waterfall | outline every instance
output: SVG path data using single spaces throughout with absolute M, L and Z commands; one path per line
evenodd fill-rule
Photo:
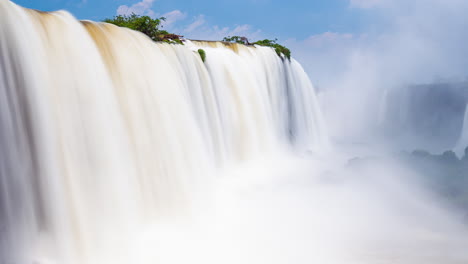
M 387 117 L 388 105 L 388 91 L 389 90 L 385 89 L 379 101 L 378 110 L 377 125 L 382 126 L 385 122 Z
M 463 121 L 463 125 L 460 134 L 458 141 L 456 145 L 453 150 L 459 157 L 463 157 L 465 154 L 465 150 L 468 146 L 468 103 L 465 108 L 465 112 Z
M 279 57 L 272 48 L 215 42 L 188 41 L 183 45 L 155 43 L 141 33 L 108 24 L 77 20 L 65 11 L 48 13 L 25 9 L 5 0 L 0 1 L 0 263 L 138 263 L 128 255 L 130 239 L 157 222 L 182 220 L 200 207 L 210 194 L 210 183 L 220 169 L 278 151 L 321 153 L 328 148 L 327 136 L 312 84 L 298 62 Z M 202 61 L 197 51 L 200 47 L 206 51 L 206 62 Z

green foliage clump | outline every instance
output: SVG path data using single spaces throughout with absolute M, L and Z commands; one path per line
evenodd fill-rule
M 249 45 L 248 39 L 246 37 L 236 36 L 227 36 L 229 37 L 224 37 L 223 40 L 225 42 L 230 42 L 234 43 L 243 44 Z
M 103 22 L 109 23 L 118 26 L 122 27 L 126 27 L 143 33 L 149 37 L 154 41 L 160 41 L 173 44 L 183 44 L 181 38 L 182 36 L 170 33 L 165 30 L 159 29 L 162 28 L 161 22 L 165 21 L 165 17 L 162 17 L 154 19 L 148 16 L 140 16 L 133 13 L 129 16 L 125 15 L 118 15 L 110 19 L 104 19 Z
M 266 39 L 257 41 L 253 43 L 250 43 L 246 37 L 236 36 L 229 36 L 223 38 L 223 41 L 241 44 L 250 45 L 255 45 L 271 47 L 274 49 L 278 56 L 282 57 L 282 55 L 288 59 L 290 60 L 291 56 L 291 51 L 287 48 L 284 46 L 277 43 L 277 39 L 273 40 Z
M 205 62 L 206 58 L 206 52 L 202 49 L 198 49 L 198 52 L 203 62 Z
M 253 43 L 255 45 L 266 46 L 274 48 L 278 56 L 281 56 L 282 53 L 286 58 L 290 60 L 291 56 L 291 51 L 287 48 L 284 46 L 277 43 L 277 39 L 273 40 L 265 39 L 263 40 L 257 41 Z

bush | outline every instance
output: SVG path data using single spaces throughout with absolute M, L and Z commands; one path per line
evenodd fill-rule
M 247 38 L 246 37 L 236 36 L 227 36 L 229 37 L 224 37 L 223 40 L 224 42 L 228 42 L 241 44 L 250 45 L 250 44 Z
M 122 27 L 126 27 L 143 33 L 149 37 L 154 41 L 160 41 L 168 43 L 172 43 L 183 44 L 181 40 L 182 36 L 170 33 L 165 30 L 161 30 L 162 27 L 161 22 L 166 20 L 164 17 L 153 19 L 148 16 L 140 16 L 133 13 L 129 16 L 125 15 L 118 15 L 110 19 L 104 19 L 103 22 L 109 23 L 118 26 Z
M 256 45 L 265 46 L 274 48 L 278 56 L 281 56 L 282 53 L 286 58 L 290 60 L 291 56 L 291 51 L 287 48 L 277 43 L 277 39 L 273 40 L 264 39 L 264 40 L 257 41 L 252 44 Z
M 205 62 L 206 58 L 206 52 L 202 49 L 198 49 L 198 52 L 203 62 Z
M 291 56 L 291 51 L 287 48 L 277 43 L 277 39 L 273 40 L 266 39 L 257 41 L 253 43 L 250 43 L 246 37 L 236 36 L 229 36 L 223 38 L 223 41 L 247 45 L 255 45 L 271 47 L 274 49 L 278 56 L 282 57 L 282 55 L 288 59 L 290 60 Z

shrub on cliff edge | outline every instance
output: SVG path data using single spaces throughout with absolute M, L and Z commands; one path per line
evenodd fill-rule
M 108 18 L 102 21 L 108 23 L 118 26 L 122 27 L 126 27 L 143 33 L 149 37 L 154 41 L 160 41 L 168 43 L 172 43 L 183 44 L 181 40 L 182 36 L 170 33 L 168 31 L 160 29 L 160 28 L 164 27 L 160 24 L 165 21 L 165 17 L 162 17 L 154 19 L 148 16 L 141 16 L 133 13 L 130 15 L 117 15 L 110 19 Z

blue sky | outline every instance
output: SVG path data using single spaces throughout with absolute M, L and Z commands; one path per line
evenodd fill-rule
M 197 1 L 179 0 L 13 0 L 18 4 L 25 7 L 48 11 L 63 9 L 67 10 L 80 19 L 101 20 L 107 17 L 112 17 L 118 13 L 133 12 L 158 16 L 165 15 L 171 17 L 169 28 L 183 35 L 193 38 L 217 38 L 222 33 L 237 33 L 255 37 L 277 38 L 283 40 L 292 38 L 304 39 L 312 35 L 328 32 L 335 32 L 358 33 L 368 30 L 373 24 L 373 12 L 368 12 L 361 2 L 373 2 L 377 0 L 268 0 L 201 0 Z M 186 29 L 191 26 L 200 25 L 191 31 Z

